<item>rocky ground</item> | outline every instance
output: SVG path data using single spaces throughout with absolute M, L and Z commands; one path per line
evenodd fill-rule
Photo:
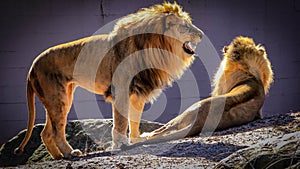
M 248 124 L 221 131 L 214 132 L 212 136 L 201 135 L 193 137 L 152 145 L 146 145 L 126 151 L 122 151 L 108 152 L 103 150 L 110 145 L 111 138 L 110 133 L 112 124 L 110 120 L 91 120 L 75 121 L 68 124 L 67 131 L 67 137 L 70 143 L 74 147 L 79 148 L 85 153 L 85 157 L 61 160 L 52 160 L 42 144 L 38 135 L 42 129 L 43 125 L 36 125 L 34 131 L 33 136 L 27 146 L 24 155 L 20 156 L 16 156 L 12 154 L 13 149 L 19 144 L 24 136 L 24 131 L 9 141 L 1 147 L 0 154 L 0 166 L 11 166 L 8 168 L 65 168 L 69 169 L 90 168 L 215 168 L 280 168 L 290 167 L 295 168 L 300 168 L 300 112 L 276 116 L 254 121 Z M 162 124 L 148 122 L 144 122 L 141 128 L 142 131 L 151 131 Z M 237 164 L 242 162 L 245 164 Z

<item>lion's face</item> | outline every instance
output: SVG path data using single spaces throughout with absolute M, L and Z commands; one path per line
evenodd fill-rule
M 172 14 L 170 14 L 166 16 L 165 21 L 165 29 L 164 35 L 171 36 L 169 37 L 176 38 L 177 41 L 178 39 L 180 44 L 176 44 L 176 46 L 175 46 L 179 52 L 185 55 L 191 55 L 195 54 L 196 45 L 200 42 L 203 35 L 203 32 L 191 23 L 191 22 Z
M 232 67 L 227 67 L 230 71 L 237 69 L 242 70 L 253 75 L 254 76 L 258 79 L 262 80 L 263 86 L 264 84 L 265 93 L 268 93 L 270 86 L 270 85 L 273 81 L 273 73 L 270 62 L 267 57 L 267 55 L 265 49 L 262 45 L 256 45 L 253 40 L 252 38 L 244 37 L 239 37 L 235 38 L 230 45 L 223 48 L 224 56 L 226 59 L 226 63 Z
M 233 41 L 229 46 L 225 46 L 223 49 L 224 55 L 229 59 L 236 62 L 243 62 L 254 59 L 254 57 L 264 57 L 264 53 L 265 53 L 264 49 L 259 46 L 261 45 L 256 46 L 254 42 L 251 38 L 242 37 L 238 37 L 233 40 Z

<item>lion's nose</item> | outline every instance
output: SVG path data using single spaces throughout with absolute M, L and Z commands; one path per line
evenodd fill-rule
M 200 29 L 195 26 L 194 25 L 192 30 L 195 35 L 196 36 L 198 36 L 201 40 L 204 34 Z
M 197 34 L 200 38 L 201 40 L 204 34 L 199 28 L 199 32 Z

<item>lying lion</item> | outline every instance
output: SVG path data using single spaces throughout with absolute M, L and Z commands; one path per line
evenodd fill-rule
M 149 144 L 181 138 L 198 134 L 201 132 L 213 132 L 215 129 L 220 130 L 247 123 L 254 120 L 257 117 L 262 118 L 261 109 L 265 99 L 265 97 L 269 90 L 270 85 L 273 81 L 273 74 L 270 63 L 267 57 L 264 47 L 260 45 L 256 45 L 251 38 L 243 37 L 237 37 L 232 41 L 230 45 L 223 48 L 224 57 L 215 76 L 214 83 L 213 82 L 214 89 L 211 97 L 198 102 L 193 105 L 180 115 L 170 121 L 159 129 L 149 133 L 143 133 L 142 136 L 147 137 L 147 141 L 138 143 L 128 147 L 124 146 L 123 149 L 132 148 L 144 144 Z
M 79 86 L 97 94 L 104 95 L 107 101 L 112 102 L 113 112 L 113 129 L 112 133 L 113 143 L 113 148 L 118 148 L 123 144 L 127 144 L 127 134 L 128 124 L 130 132 L 129 135 L 131 144 L 142 140 L 139 131 L 141 115 L 145 103 L 156 98 L 166 86 L 170 86 L 173 81 L 181 77 L 185 69 L 191 65 L 194 59 L 195 45 L 200 42 L 203 34 L 199 29 L 192 24 L 189 14 L 183 11 L 179 5 L 165 2 L 161 5 L 155 5 L 149 8 L 142 9 L 137 12 L 124 17 L 118 20 L 114 27 L 113 31 L 108 34 L 97 35 L 53 47 L 40 54 L 34 61 L 28 74 L 27 81 L 27 97 L 29 117 L 27 131 L 26 135 L 23 141 L 15 151 L 18 154 L 22 153 L 31 135 L 35 117 L 34 94 L 39 98 L 46 110 L 46 124 L 41 134 L 42 139 L 48 151 L 55 160 L 64 157 L 77 156 L 83 154 L 78 150 L 73 150 L 66 140 L 65 135 L 65 131 L 67 116 L 73 101 L 73 94 L 76 87 Z M 119 66 L 125 61 L 125 67 Z M 93 64 L 98 67 L 94 70 Z M 94 77 L 92 72 L 96 72 Z

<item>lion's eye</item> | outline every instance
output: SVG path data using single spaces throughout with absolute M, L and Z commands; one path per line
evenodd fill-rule
M 233 52 L 233 57 L 238 60 L 240 59 L 240 52 L 236 51 Z
M 181 25 L 180 28 L 180 32 L 183 32 L 181 33 L 186 32 L 190 30 L 190 27 L 187 25 Z
M 236 55 L 240 55 L 241 54 L 237 51 L 232 52 Z
M 185 30 L 190 30 L 190 27 L 187 25 L 184 26 Z
M 169 28 L 174 26 L 176 24 L 172 23 L 170 23 L 168 24 Z

